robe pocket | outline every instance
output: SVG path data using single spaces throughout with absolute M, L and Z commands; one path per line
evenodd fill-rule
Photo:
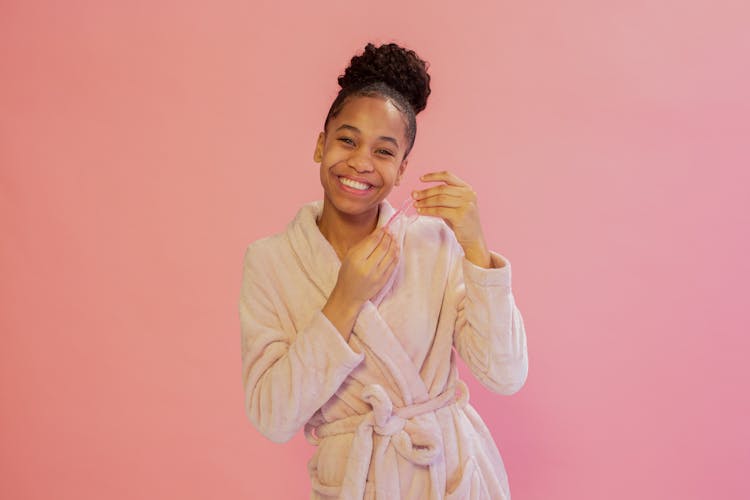
M 322 485 L 333 486 L 337 486 L 342 484 L 348 457 L 352 444 L 353 434 L 347 433 L 327 437 L 321 440 L 319 444 L 314 459 L 317 461 L 315 465 L 317 478 Z

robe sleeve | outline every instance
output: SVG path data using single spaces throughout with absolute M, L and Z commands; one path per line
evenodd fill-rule
M 242 371 L 246 413 L 253 425 L 265 436 L 276 443 L 290 440 L 325 402 L 332 396 L 349 374 L 364 359 L 364 354 L 352 350 L 335 327 L 321 311 L 316 311 L 307 325 L 297 332 L 290 326 L 282 327 L 283 322 L 277 310 L 283 299 L 274 278 L 284 272 L 269 272 L 270 266 L 279 265 L 271 256 L 263 256 L 272 252 L 257 251 L 251 244 L 245 252 L 239 308 L 241 336 Z
M 528 359 L 525 330 L 522 316 L 515 303 L 511 287 L 511 263 L 499 253 L 491 252 L 493 268 L 487 269 L 474 265 L 463 256 L 463 252 L 459 251 L 460 257 L 455 259 L 450 284 L 457 309 L 457 317 L 453 340 L 456 350 L 475 376 L 485 387 L 494 392 L 507 395 L 517 392 L 525 383 L 528 370 Z

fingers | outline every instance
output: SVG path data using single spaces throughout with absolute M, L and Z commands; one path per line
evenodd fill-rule
M 382 237 L 376 247 L 375 247 L 366 259 L 371 261 L 373 265 L 377 266 L 387 253 L 390 247 L 396 243 L 393 240 L 393 236 L 387 231 L 380 229 L 378 230 L 382 232 Z
M 448 208 L 440 206 L 435 207 L 421 207 L 417 209 L 418 213 L 423 216 L 429 216 L 442 218 L 450 223 L 454 218 L 453 208 Z
M 443 194 L 440 194 L 422 199 L 414 203 L 414 206 L 418 211 L 422 208 L 437 207 L 460 208 L 472 202 L 462 197 Z
M 441 181 L 454 186 L 468 186 L 468 184 L 464 181 L 454 174 L 448 171 L 442 171 L 438 172 L 431 172 L 420 176 L 420 180 L 427 182 Z
M 387 266 L 394 262 L 398 260 L 400 249 L 398 243 L 395 239 L 395 237 L 391 236 L 391 242 L 387 250 L 378 264 L 381 267 L 385 265 Z
M 428 182 L 433 181 L 445 182 L 444 184 L 433 186 L 425 189 L 412 191 L 414 206 L 420 215 L 442 218 L 454 231 L 464 227 L 474 228 L 473 220 L 477 219 L 477 195 L 471 186 L 450 172 L 443 171 L 430 173 L 421 176 L 421 180 Z
M 473 191 L 469 191 L 464 188 L 452 188 L 464 190 L 460 194 L 440 192 L 415 201 L 414 206 L 420 215 L 437 215 L 442 217 L 442 214 L 437 213 L 432 209 L 445 208 L 465 212 L 474 210 L 476 206 L 476 195 Z
M 398 261 L 400 251 L 397 239 L 381 227 L 374 231 L 359 243 L 348 251 L 342 262 L 337 283 L 340 282 L 349 295 L 367 300 L 375 295 L 390 277 Z
M 425 181 L 441 181 L 447 183 L 440 185 L 431 187 L 421 190 L 416 190 L 412 192 L 413 199 L 416 200 L 414 204 L 415 208 L 426 207 L 435 207 L 440 206 L 444 207 L 457 208 L 467 203 L 475 203 L 477 200 L 477 195 L 470 185 L 463 181 L 453 174 L 446 171 L 426 174 L 420 178 Z
M 383 283 L 388 279 L 395 269 L 398 263 L 399 252 L 395 245 L 393 250 L 389 252 L 389 256 L 381 261 L 381 275 Z
M 414 190 L 412 193 L 412 199 L 419 200 L 440 195 L 462 198 L 469 196 L 473 191 L 464 186 L 460 187 L 447 185 L 443 184 L 444 185 L 435 186 L 421 190 Z
M 382 287 L 389 278 L 396 267 L 399 260 L 399 251 L 398 244 L 394 241 L 375 268 L 375 271 L 378 276 L 378 288 Z
M 371 233 L 359 243 L 358 248 L 362 253 L 365 259 L 369 258 L 378 246 L 380 245 L 387 233 L 383 228 L 378 228 Z
M 383 231 L 382 237 L 377 245 L 369 256 L 363 262 L 365 274 L 374 286 L 373 290 L 379 290 L 385 283 L 395 268 L 398 261 L 400 251 L 398 243 L 392 235 L 388 231 Z

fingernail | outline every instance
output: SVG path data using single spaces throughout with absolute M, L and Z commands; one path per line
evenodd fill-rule
M 415 199 L 417 199 L 417 192 L 415 191 L 412 192 L 412 197 Z

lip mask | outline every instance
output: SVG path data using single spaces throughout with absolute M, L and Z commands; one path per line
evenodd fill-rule
M 406 228 L 419 217 L 413 206 L 413 201 L 411 197 L 408 197 L 401 206 L 388 220 L 384 225 L 384 229 L 389 231 L 401 241 L 406 232 Z

